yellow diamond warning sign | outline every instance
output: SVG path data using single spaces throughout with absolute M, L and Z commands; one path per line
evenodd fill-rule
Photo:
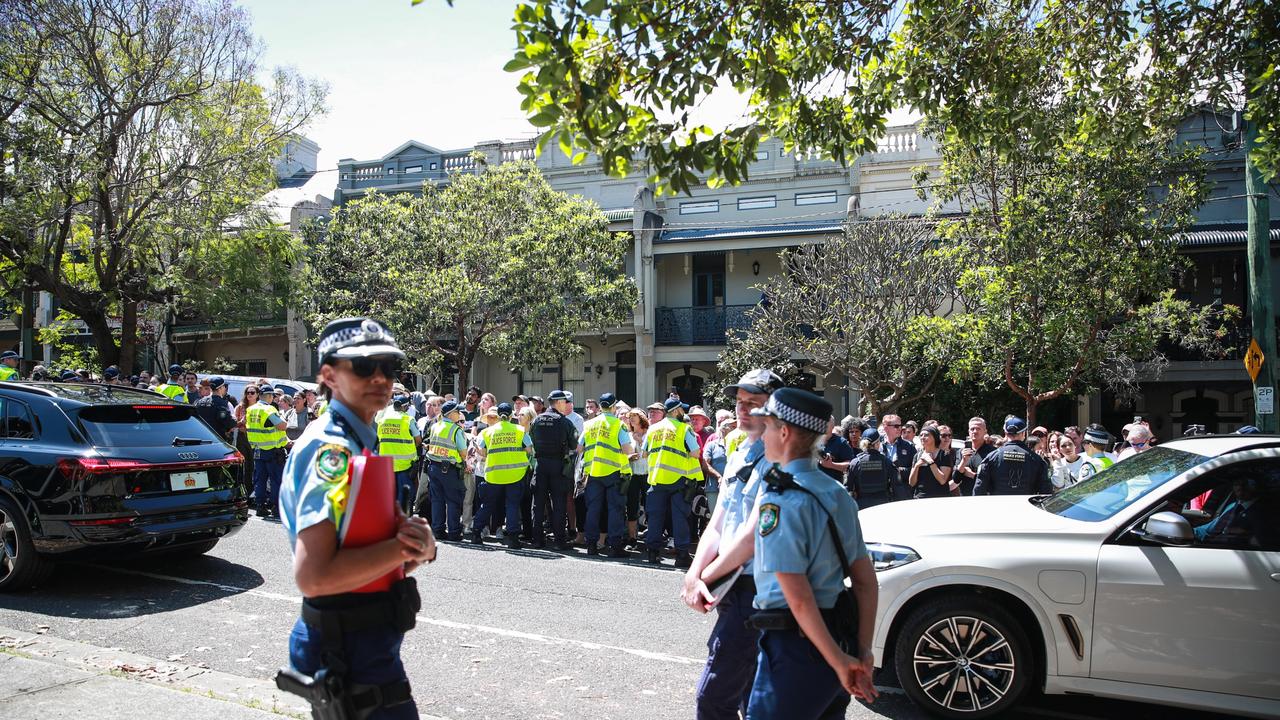
M 1252 339 L 1244 357 L 1244 362 L 1246 369 L 1251 377 L 1251 381 L 1255 381 L 1261 369 L 1264 360 L 1264 356 L 1256 339 Z

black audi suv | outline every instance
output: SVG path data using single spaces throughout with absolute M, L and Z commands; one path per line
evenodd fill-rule
M 248 501 L 238 477 L 243 458 L 199 419 L 191 405 L 178 403 L 151 392 L 104 384 L 0 382 L 0 593 L 31 587 L 46 578 L 55 561 L 105 553 L 113 557 L 140 552 L 205 553 L 248 521 Z

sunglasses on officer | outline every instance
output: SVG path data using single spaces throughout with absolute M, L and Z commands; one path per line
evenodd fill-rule
M 353 373 L 360 378 L 370 378 L 375 372 L 379 372 L 389 380 L 396 380 L 399 376 L 402 365 L 400 358 L 389 355 L 353 358 L 349 359 Z

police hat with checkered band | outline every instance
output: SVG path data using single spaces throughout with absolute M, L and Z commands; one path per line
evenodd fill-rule
M 810 392 L 796 388 L 781 388 L 772 393 L 767 403 L 764 407 L 751 410 L 751 414 L 757 416 L 772 416 L 782 421 L 808 431 L 821 434 L 827 432 L 828 425 L 833 409 L 832 405 L 824 399 Z
M 321 364 L 331 359 L 343 359 L 389 355 L 404 359 L 405 355 L 397 345 L 394 338 L 380 322 L 366 317 L 356 317 L 335 320 L 327 324 L 321 333 L 316 347 Z

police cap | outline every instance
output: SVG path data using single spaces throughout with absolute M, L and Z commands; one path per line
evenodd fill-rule
M 508 417 L 513 413 L 514 409 L 512 404 L 507 402 L 502 402 L 497 405 L 496 410 L 497 414 L 501 417 Z
M 260 397 L 270 394 L 274 394 L 274 388 L 269 384 L 265 384 L 260 385 L 258 389 L 259 389 Z
M 1246 435 L 1247 434 L 1259 434 L 1260 430 L 1256 426 L 1250 425 L 1242 426 L 1236 430 L 1236 434 Z
M 321 332 L 317 346 L 317 351 L 321 364 L 330 359 L 367 357 L 389 355 L 404 359 L 406 356 L 396 343 L 395 339 L 380 322 L 366 317 L 353 317 L 335 320 L 327 324 Z
M 68 369 L 62 371 L 60 378 L 62 381 L 75 380 L 79 378 L 74 371 Z
M 598 399 L 598 403 L 601 408 L 611 408 L 616 404 L 617 400 L 616 396 L 612 393 L 607 392 L 601 394 Z
M 670 413 L 677 409 L 688 410 L 689 406 L 677 398 L 668 398 L 663 404 L 663 408 L 665 412 Z
M 1004 431 L 1008 434 L 1016 434 L 1024 432 L 1027 426 L 1026 422 L 1022 419 L 1017 417 L 1009 417 L 1004 424 Z
M 460 405 L 456 400 L 448 400 L 443 403 L 441 407 L 441 412 L 442 416 L 447 416 L 451 413 L 459 409 Z
M 737 383 L 724 387 L 725 395 L 735 396 L 737 391 L 741 389 L 753 394 L 770 394 L 786 385 L 781 377 L 769 369 L 761 368 L 752 370 L 743 375 Z
M 12 350 L 7 350 L 0 354 L 0 360 L 15 359 L 19 359 L 19 354 Z
M 782 421 L 808 431 L 821 434 L 826 432 L 833 409 L 831 403 L 812 393 L 796 388 L 781 388 L 773 393 L 764 407 L 751 410 L 751 414 L 757 416 L 772 416 Z
M 225 384 L 225 380 L 221 376 L 216 376 L 209 379 L 209 385 L 211 389 L 217 389 L 221 387 Z
M 112 366 L 105 369 L 103 374 L 105 378 L 113 379 L 119 377 L 120 373 L 116 367 Z
M 560 389 L 555 389 L 547 397 L 548 402 L 553 402 L 563 400 L 571 400 L 572 396 L 567 392 Z
M 880 438 L 879 431 L 875 428 L 868 428 L 861 433 L 861 438 L 869 442 L 879 442 Z
M 398 395 L 392 398 L 393 407 L 402 408 L 407 407 L 411 400 L 411 398 L 407 395 Z
M 176 375 L 184 373 L 184 368 L 180 365 L 175 363 L 169 366 L 168 371 L 170 375 Z

